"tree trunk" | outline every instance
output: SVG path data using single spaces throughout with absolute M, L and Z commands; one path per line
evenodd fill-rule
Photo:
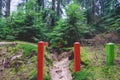
M 52 10 L 54 13 L 52 13 L 51 18 L 51 26 L 53 27 L 55 25 L 55 0 L 52 0 Z
M 95 7 L 95 1 L 93 0 L 92 3 L 92 20 L 93 24 L 95 20 L 95 9 L 96 5 Z
M 2 15 L 2 0 L 0 0 L 0 18 Z
M 8 17 L 10 14 L 10 4 L 11 0 L 6 0 L 6 10 L 5 17 Z
M 101 12 L 102 17 L 104 14 L 105 2 L 104 0 L 100 0 Z
M 59 19 L 60 15 L 60 0 L 57 0 L 57 16 Z
M 40 9 L 44 9 L 44 0 L 37 0 L 38 4 L 40 8 Z

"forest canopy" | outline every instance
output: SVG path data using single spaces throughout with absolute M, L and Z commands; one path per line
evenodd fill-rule
M 17 11 L 13 12 L 11 12 L 11 8 L 9 7 L 13 4 L 11 4 L 11 0 L 0 0 L 0 40 L 20 40 L 33 42 L 37 42 L 41 40 L 45 41 L 49 41 L 50 43 L 57 42 L 61 42 L 65 45 L 72 45 L 74 41 L 80 41 L 80 39 L 92 38 L 94 36 L 101 33 L 107 33 L 114 32 L 118 34 L 120 34 L 120 1 L 118 0 L 50 0 L 24 0 L 24 2 L 19 4 L 17 7 Z M 5 8 L 5 10 L 2 9 Z

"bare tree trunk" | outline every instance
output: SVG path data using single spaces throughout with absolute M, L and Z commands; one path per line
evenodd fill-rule
M 5 17 L 8 17 L 10 14 L 10 4 L 11 0 L 6 0 L 6 10 Z
M 95 0 L 93 0 L 91 6 L 92 4 L 92 20 L 93 18 L 92 22 L 94 23 L 95 19 L 95 6 L 96 8 L 95 4 Z
M 37 0 L 38 4 L 40 8 L 41 10 L 41 8 L 44 9 L 44 0 Z
M 0 0 L 0 18 L 2 15 L 2 0 Z
M 55 14 L 54 16 L 55 13 L 51 15 L 51 26 L 54 26 L 55 24 L 55 17 L 54 19 Z M 55 0 L 52 0 L 52 11 L 56 12 L 55 11 Z
M 60 0 L 57 0 L 57 16 L 59 19 L 60 15 Z

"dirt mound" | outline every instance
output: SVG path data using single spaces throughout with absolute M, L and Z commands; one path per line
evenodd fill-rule
M 108 33 L 106 34 L 101 34 L 97 35 L 91 39 L 83 39 L 81 40 L 81 44 L 84 46 L 89 46 L 87 45 L 94 46 L 101 45 L 105 45 L 105 44 L 110 42 L 115 43 L 120 43 L 120 36 L 115 33 Z
M 120 36 L 119 36 L 115 33 L 109 33 L 107 34 L 101 34 L 97 35 L 92 39 L 96 42 L 93 44 L 97 45 L 101 45 L 99 44 L 104 45 L 106 43 L 110 42 L 115 43 L 120 43 Z

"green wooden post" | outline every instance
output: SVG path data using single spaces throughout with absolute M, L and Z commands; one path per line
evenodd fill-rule
M 115 64 L 114 63 L 114 43 L 107 43 L 106 46 L 106 56 L 107 54 L 106 62 L 108 66 L 111 65 Z

